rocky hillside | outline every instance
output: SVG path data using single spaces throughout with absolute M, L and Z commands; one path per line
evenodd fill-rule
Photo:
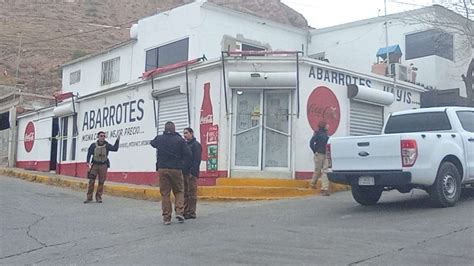
M 64 63 L 87 54 L 94 53 L 128 38 L 131 24 L 141 18 L 191 2 L 191 0 L 0 0 L 0 85 L 15 85 L 17 62 L 19 62 L 18 83 L 23 84 L 27 91 L 48 95 L 59 89 L 61 85 L 61 71 L 59 66 Z M 299 27 L 308 27 L 307 22 L 303 16 L 277 0 L 208 0 L 211 2 L 223 6 Z

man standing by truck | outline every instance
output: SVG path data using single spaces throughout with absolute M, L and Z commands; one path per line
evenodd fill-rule
M 326 121 L 323 120 L 318 123 L 318 131 L 314 133 L 314 134 L 310 141 L 310 147 L 314 154 L 314 158 L 315 168 L 312 179 L 311 183 L 311 187 L 315 189 L 316 187 L 317 181 L 320 177 L 322 180 L 321 187 L 321 191 L 320 195 L 325 196 L 329 196 L 329 182 L 326 173 L 328 165 L 326 157 L 326 145 L 329 139 L 328 132 L 328 125 Z

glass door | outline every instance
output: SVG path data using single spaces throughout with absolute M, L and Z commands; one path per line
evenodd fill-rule
M 264 99 L 263 132 L 264 143 L 263 154 L 264 168 L 280 168 L 285 170 L 289 168 L 289 164 L 290 130 L 290 99 L 288 91 L 265 91 L 263 95 Z
M 288 91 L 276 90 L 234 90 L 234 108 L 233 112 L 235 116 L 233 127 L 233 147 L 234 153 L 232 165 L 234 169 L 249 170 L 289 170 L 290 163 L 290 131 L 291 127 L 290 104 L 290 94 Z
M 262 103 L 261 91 L 255 91 L 234 91 L 234 109 L 235 119 L 233 136 L 234 140 L 234 167 L 241 169 L 257 170 L 261 170 L 261 149 L 262 143 L 261 139 L 262 125 L 261 121 L 262 117 L 260 112 Z

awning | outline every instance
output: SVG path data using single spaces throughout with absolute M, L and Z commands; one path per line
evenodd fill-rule
M 288 88 L 295 89 L 297 84 L 297 72 L 228 72 L 228 83 L 231 88 L 260 88 L 264 87 L 269 88 L 277 88 L 286 89 Z
M 72 115 L 76 113 L 77 103 L 73 103 L 71 100 L 71 102 L 65 103 L 56 107 L 53 109 L 53 113 L 55 117 L 61 117 L 68 116 Z
M 151 95 L 154 99 L 158 99 L 164 97 L 172 95 L 183 94 L 187 94 L 187 88 L 186 83 L 182 83 L 173 87 L 161 89 L 152 89 Z M 192 84 L 188 84 L 188 87 L 192 86 L 190 85 Z
M 155 75 L 167 72 L 181 68 L 193 64 L 203 61 L 207 60 L 207 59 L 203 54 L 203 57 L 197 58 L 192 60 L 180 62 L 162 67 L 157 68 L 147 71 L 143 73 L 142 78 L 145 79 L 149 78 Z
M 347 85 L 348 93 L 348 98 L 353 100 L 357 100 L 363 102 L 371 103 L 372 104 L 385 106 L 390 105 L 394 102 L 395 98 L 392 93 L 375 89 L 362 86 L 358 86 L 354 84 L 349 84 L 351 85 Z

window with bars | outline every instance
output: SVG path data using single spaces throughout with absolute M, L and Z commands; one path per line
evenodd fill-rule
M 102 68 L 101 85 L 107 85 L 118 81 L 119 79 L 120 61 L 120 57 L 119 57 L 112 59 L 102 62 Z
M 81 70 L 76 70 L 78 71 L 71 72 L 70 75 L 70 85 L 80 82 L 81 76 Z

